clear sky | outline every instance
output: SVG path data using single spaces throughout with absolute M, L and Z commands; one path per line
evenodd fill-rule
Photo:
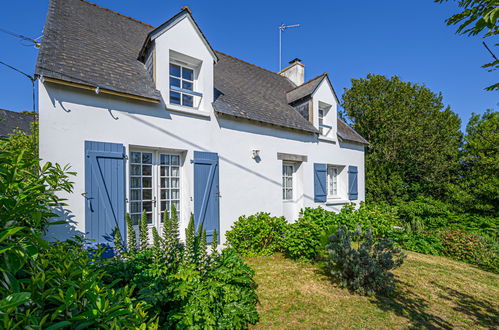
M 496 82 L 499 77 L 499 72 L 489 73 L 480 66 L 491 61 L 490 56 L 481 44 L 482 38 L 455 35 L 455 27 L 446 26 L 444 20 L 459 10 L 454 3 L 437 4 L 430 0 L 290 1 L 254 0 L 250 1 L 162 0 L 94 0 L 100 5 L 156 26 L 162 23 L 186 5 L 192 9 L 194 17 L 214 48 L 273 71 L 278 71 L 278 25 L 283 24 L 302 24 L 299 28 L 287 30 L 283 36 L 283 64 L 297 56 L 305 63 L 306 80 L 328 71 L 338 95 L 351 86 L 350 79 L 364 77 L 369 73 L 400 76 L 402 80 L 424 84 L 434 92 L 442 92 L 445 102 L 461 117 L 464 127 L 472 112 L 482 113 L 488 108 L 499 110 L 499 93 L 484 91 L 484 87 Z M 47 10 L 48 0 L 3 1 L 0 7 L 0 27 L 24 35 L 35 38 L 41 36 Z M 27 78 L 0 65 L 0 108 L 18 111 L 31 109 L 31 84 Z M 34 70 L 37 50 L 0 31 L 0 60 L 31 74 Z

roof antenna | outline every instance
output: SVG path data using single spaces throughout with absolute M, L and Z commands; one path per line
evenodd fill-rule
M 291 28 L 299 27 L 300 25 L 301 24 L 297 24 L 289 25 L 282 24 L 278 27 L 279 31 L 279 72 L 282 68 L 282 34 L 286 29 Z

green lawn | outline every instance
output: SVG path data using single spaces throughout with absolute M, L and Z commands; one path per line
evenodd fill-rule
M 414 328 L 499 328 L 499 276 L 443 257 L 430 256 L 409 252 L 404 265 L 395 271 L 398 288 L 397 293 L 393 298 L 372 298 L 351 294 L 348 290 L 339 288 L 326 277 L 317 266 L 309 263 L 292 261 L 279 255 L 264 257 L 246 258 L 247 263 L 256 271 L 255 279 L 258 285 L 259 307 L 260 321 L 254 328 Z

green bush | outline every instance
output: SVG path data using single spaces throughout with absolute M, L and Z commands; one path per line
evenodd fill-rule
M 324 247 L 321 241 L 321 236 L 323 232 L 323 228 L 321 228 L 319 224 L 315 223 L 307 218 L 300 218 L 295 223 L 287 225 L 281 244 L 282 252 L 288 257 L 295 259 L 304 259 L 313 260 L 318 258 Z
M 194 229 L 194 220 L 192 216 L 186 231 L 185 247 L 180 242 L 178 232 L 178 220 L 173 209 L 171 218 L 165 213 L 163 237 L 157 237 L 158 243 L 155 247 L 141 249 L 141 251 L 125 253 L 124 260 L 116 259 L 105 267 L 109 275 L 108 283 L 116 288 L 131 286 L 137 288 L 134 294 L 134 298 L 150 306 L 150 314 L 158 315 L 160 326 L 164 328 L 219 328 L 223 329 L 246 328 L 248 324 L 254 324 L 258 319 L 256 307 L 256 286 L 252 278 L 255 274 L 232 249 L 225 249 L 220 255 L 216 249 L 216 233 L 212 242 L 211 253 L 207 252 L 206 235 L 202 228 Z M 139 231 L 139 237 L 144 235 Z
M 497 273 L 499 270 L 499 257 L 497 245 L 480 237 L 479 235 L 459 230 L 445 230 L 439 232 L 439 237 L 441 242 L 443 255 L 447 256 L 454 259 L 478 265 L 485 269 L 493 271 Z
M 233 248 L 241 255 L 245 256 L 270 255 L 280 250 L 281 242 L 287 223 L 284 217 L 271 217 L 269 213 L 256 213 L 258 214 L 247 216 L 241 216 L 233 225 L 230 230 L 226 232 L 226 239 L 229 246 Z
M 400 247 L 407 250 L 430 255 L 441 255 L 442 253 L 443 247 L 440 239 L 436 233 L 432 231 L 423 231 L 419 232 L 413 231 L 402 231 L 398 232 L 393 232 L 392 237 L 400 246 Z
M 342 286 L 363 295 L 386 294 L 390 294 L 393 290 L 395 286 L 393 276 L 389 271 L 401 265 L 405 256 L 400 250 L 396 249 L 390 241 L 384 238 L 376 242 L 370 230 L 364 233 L 359 231 L 353 235 L 346 227 L 342 226 L 330 237 L 330 243 L 326 246 L 325 265 L 328 274 L 339 281 Z M 358 250 L 352 246 L 352 236 L 356 236 L 361 241 Z

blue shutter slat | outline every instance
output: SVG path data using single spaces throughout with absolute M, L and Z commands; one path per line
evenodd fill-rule
M 357 166 L 349 166 L 348 171 L 349 199 L 352 200 L 357 200 L 358 198 L 358 170 Z
M 211 242 L 214 228 L 220 234 L 219 223 L 219 162 L 217 153 L 203 152 L 195 151 L 193 160 L 194 166 L 194 210 L 195 226 L 197 230 L 201 223 L 206 231 L 208 242 Z
M 314 163 L 314 202 L 326 202 L 327 198 L 327 187 L 326 183 L 327 171 L 327 164 Z
M 86 192 L 85 201 L 85 226 L 86 236 L 98 243 L 112 245 L 113 241 L 113 231 L 117 225 L 123 239 L 125 238 L 125 226 L 124 222 L 125 210 L 125 150 L 122 144 L 89 141 L 85 141 L 85 188 Z

